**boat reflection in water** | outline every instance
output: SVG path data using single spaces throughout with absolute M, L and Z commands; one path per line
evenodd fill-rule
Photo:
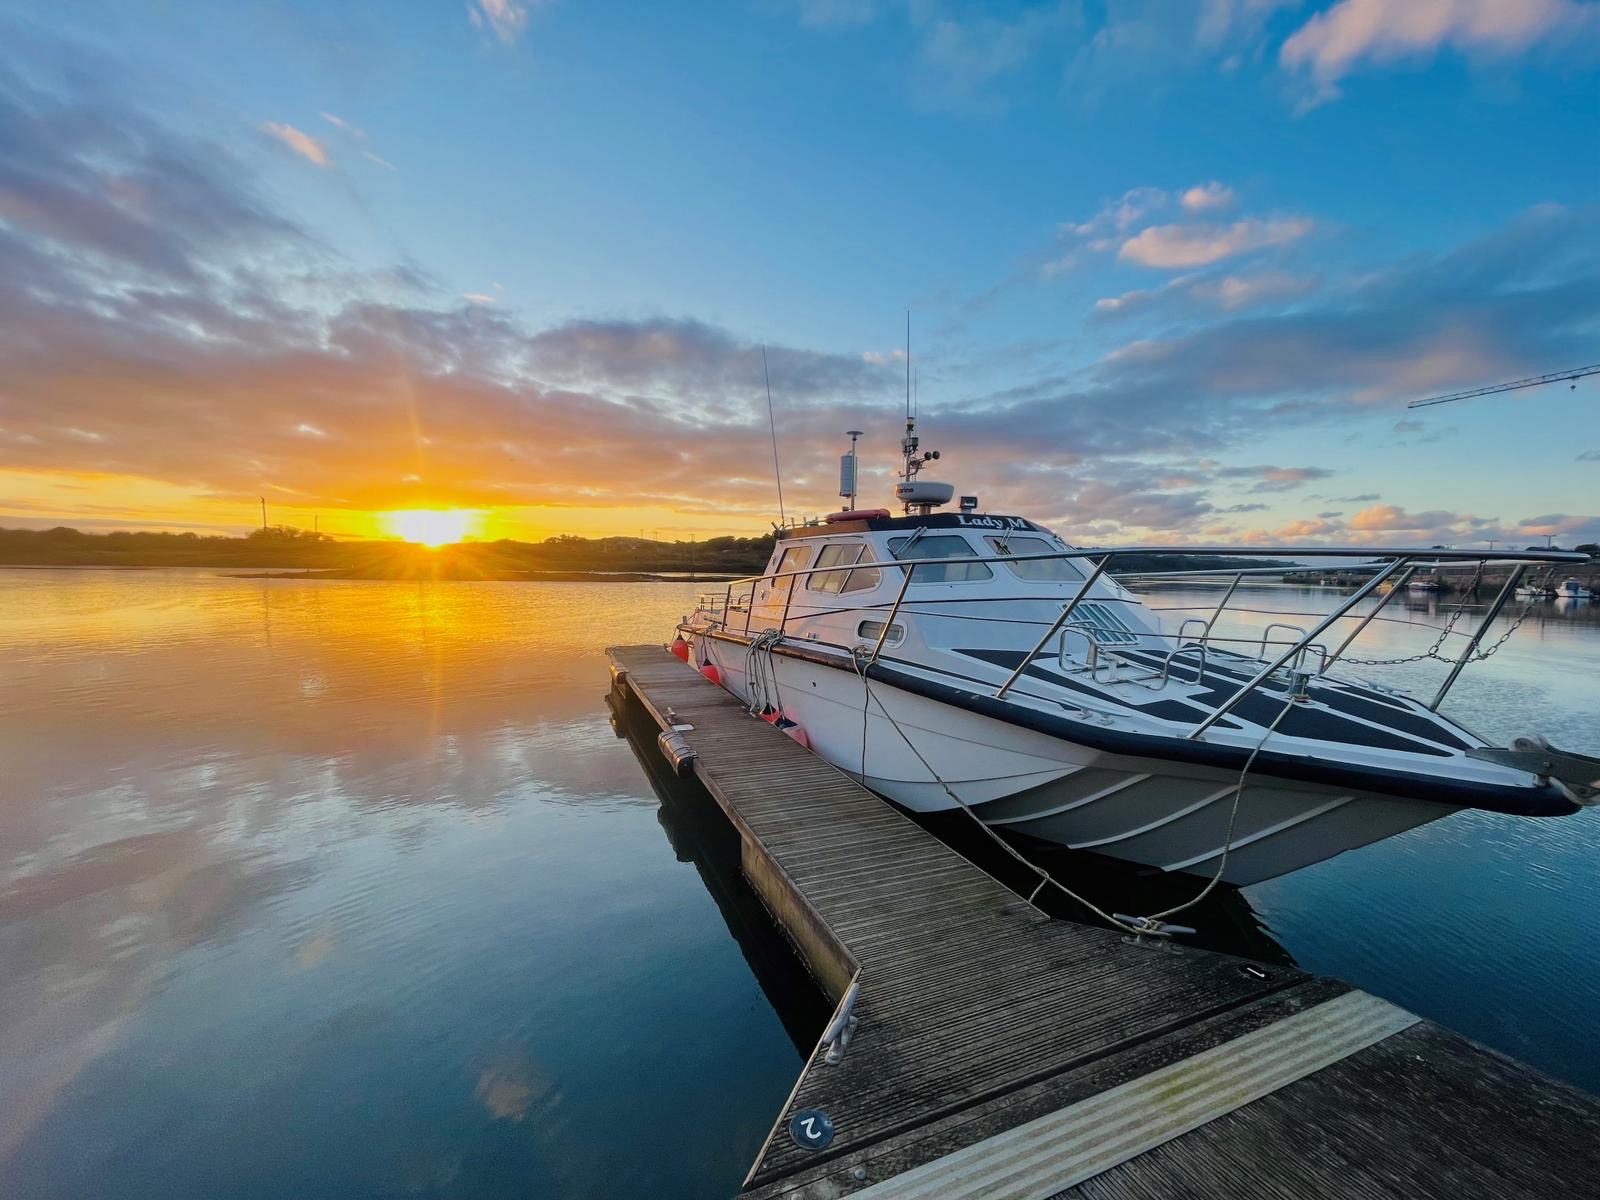
M 657 727 L 635 704 L 618 703 L 613 692 L 606 694 L 614 731 L 629 742 L 660 802 L 658 820 L 679 861 L 693 864 L 755 976 L 803 1060 L 809 1058 L 832 1013 L 832 1004 L 826 1000 L 793 947 L 742 874 L 740 837 L 715 801 L 697 780 L 671 775 L 656 744 Z
M 1188 902 L 1206 886 L 1203 879 L 1138 867 L 1122 861 L 1029 838 L 1014 835 L 1006 840 L 1024 856 L 1066 887 L 1109 912 L 1133 915 L 1153 913 Z M 1182 943 L 1290 968 L 1297 964 L 1250 905 L 1240 888 L 1220 882 L 1198 903 L 1169 918 L 1171 923 L 1195 928 L 1195 934 L 1178 937 Z M 965 813 L 916 814 L 916 822 L 1024 897 L 1033 892 L 1039 877 L 1013 858 Z M 1095 924 L 1105 924 L 1088 909 L 1071 901 L 1054 888 L 1045 887 L 1033 902 L 1053 917 Z
M 671 775 L 655 743 L 656 725 L 632 703 L 620 707 L 608 693 L 614 729 L 629 741 L 661 802 L 659 820 L 680 860 L 694 863 L 764 991 L 800 1052 L 809 1055 L 831 1011 L 803 964 L 741 872 L 739 836 L 717 804 L 696 780 Z M 1121 861 L 1015 836 L 1008 843 L 1063 884 L 1108 911 L 1137 914 L 1153 912 L 1190 901 L 1205 884 L 1194 877 L 1139 869 Z M 1297 965 L 1237 887 L 1219 883 L 1202 901 L 1170 919 L 1197 931 L 1178 939 L 1183 943 L 1280 966 Z M 963 812 L 908 814 L 909 818 L 1022 896 L 1030 894 L 1039 880 Z M 1048 887 L 1034 901 L 1039 908 L 1056 918 L 1103 924 L 1092 912 Z

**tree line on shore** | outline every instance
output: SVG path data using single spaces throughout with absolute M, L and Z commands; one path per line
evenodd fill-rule
M 701 541 L 661 541 L 632 537 L 586 538 L 561 534 L 540 542 L 470 541 L 434 550 L 404 542 L 337 540 L 327 535 L 280 525 L 256 530 L 244 536 L 138 531 L 86 532 L 67 527 L 39 530 L 0 528 L 0 564 L 37 566 L 212 567 L 337 571 L 411 574 L 402 568 L 412 563 L 431 574 L 484 576 L 532 571 L 560 571 L 749 574 L 762 570 L 770 555 L 773 537 L 715 537 Z

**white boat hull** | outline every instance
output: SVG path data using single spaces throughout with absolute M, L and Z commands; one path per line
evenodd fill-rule
M 1239 886 L 1262 881 L 1459 811 L 1447 804 L 1359 794 L 1331 786 L 1253 775 L 1241 795 L 1231 843 L 1227 832 L 1240 776 L 1237 771 L 1160 759 L 1116 755 L 874 681 L 864 720 L 865 684 L 859 675 L 784 654 L 768 658 L 783 712 L 802 726 L 814 750 L 838 768 L 909 810 L 927 812 L 967 806 L 990 827 L 1164 871 L 1211 876 L 1228 844 L 1223 880 Z M 697 636 L 694 661 L 715 663 L 728 690 L 748 701 L 743 644 Z

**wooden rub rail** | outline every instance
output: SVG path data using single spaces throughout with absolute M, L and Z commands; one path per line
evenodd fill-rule
M 664 729 L 674 724 L 693 752 L 693 770 L 741 834 L 743 870 L 838 1008 L 751 1168 L 741 1195 L 759 1198 L 987 1198 L 1227 1196 L 1422 1197 L 1600 1195 L 1600 1102 L 1339 982 L 1198 949 L 1135 946 L 1113 931 L 1048 918 L 871 793 L 764 722 L 657 645 L 610 649 L 616 686 L 635 697 Z

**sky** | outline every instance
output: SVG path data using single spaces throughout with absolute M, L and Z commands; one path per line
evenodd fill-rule
M 671 5 L 581 0 L 420 0 L 379 4 L 68 2 L 47 6 L 0 1 L 0 526 L 245 531 L 261 519 L 358 537 L 382 533 L 388 510 L 471 509 L 481 536 L 758 534 L 779 516 L 765 381 L 769 378 L 788 517 L 833 510 L 845 429 L 862 429 L 862 505 L 891 504 L 904 402 L 906 313 L 923 444 L 942 452 L 935 474 L 993 511 L 1030 515 L 1078 543 L 1563 544 L 1600 540 L 1600 377 L 1411 411 L 1407 400 L 1600 362 L 1600 1 L 1575 0 L 1095 0 L 983 5 L 944 0 L 737 0 Z

